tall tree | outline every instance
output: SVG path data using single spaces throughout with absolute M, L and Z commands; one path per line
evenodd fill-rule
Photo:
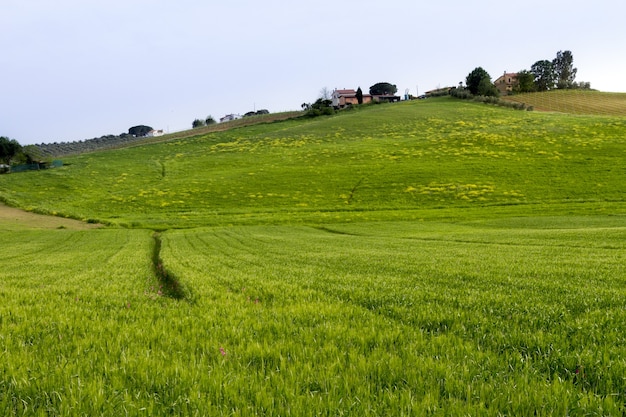
M 143 125 L 140 125 L 129 128 L 129 134 L 134 136 L 137 137 L 141 137 L 146 136 L 149 132 L 153 130 L 153 128 L 149 126 Z
M 533 74 L 534 78 L 535 85 L 538 91 L 547 91 L 555 87 L 555 74 L 553 65 L 551 61 L 545 60 L 541 60 L 533 64 L 530 71 Z
M 327 87 L 323 87 L 320 91 L 319 95 L 323 100 L 327 100 L 331 99 L 332 95 L 332 93 Z
M 522 70 L 517 73 L 516 78 L 516 82 L 513 89 L 515 93 L 521 93 L 532 92 L 536 89 L 534 81 L 534 75 L 530 71 L 526 70 Z
M 375 84 L 370 87 L 369 92 L 372 95 L 394 95 L 397 91 L 396 85 L 391 84 L 387 82 L 381 82 Z
M 466 80 L 466 85 L 469 90 L 471 94 L 476 95 L 483 94 L 479 91 L 480 89 L 481 82 L 483 82 L 483 90 L 485 89 L 483 79 L 485 79 L 489 82 L 491 82 L 491 78 L 487 71 L 481 67 L 477 67 L 471 72 L 467 75 Z
M 554 72 L 556 80 L 556 86 L 560 89 L 564 89 L 573 88 L 576 75 L 577 69 L 573 67 L 573 56 L 570 50 L 565 51 L 558 51 L 556 58 L 552 62 Z
M 359 86 L 356 92 L 356 96 L 358 104 L 363 104 L 363 95 L 362 91 L 360 87 Z
M 22 149 L 21 145 L 14 139 L 10 139 L 6 137 L 0 137 L 0 161 L 10 166 L 12 160 Z

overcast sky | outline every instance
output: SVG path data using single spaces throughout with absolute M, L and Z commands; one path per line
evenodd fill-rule
M 73 141 L 127 132 L 129 127 L 142 124 L 172 132 L 189 128 L 194 119 L 264 109 L 274 112 L 300 109 L 301 103 L 315 101 L 323 88 L 362 88 L 365 92 L 376 82 L 396 83 L 399 93 L 419 94 L 439 86 L 458 85 L 474 68 L 481 66 L 495 79 L 505 71 L 528 69 L 538 60 L 552 60 L 559 50 L 572 50 L 578 81 L 589 81 L 594 89 L 626 93 L 626 24 L 626 2 L 614 0 L 532 0 L 508 2 L 492 0 L 375 0 L 227 0 L 0 0 L 0 135 L 19 140 L 20 144 Z

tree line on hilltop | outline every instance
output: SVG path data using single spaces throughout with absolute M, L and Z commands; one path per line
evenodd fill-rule
M 152 127 L 144 125 L 139 125 L 129 128 L 128 133 L 122 133 L 118 135 L 105 135 L 98 138 L 88 139 L 78 141 L 45 143 L 31 145 L 21 146 L 17 140 L 4 137 L 0 137 L 0 163 L 7 165 L 16 164 L 32 164 L 48 158 L 114 148 L 144 139 L 149 133 L 153 131 Z
M 517 72 L 514 76 L 514 80 L 510 93 L 516 94 L 517 93 L 540 92 L 556 89 L 590 89 L 590 82 L 581 82 L 577 83 L 575 80 L 577 69 L 573 65 L 573 55 L 571 51 L 557 51 L 556 57 L 552 60 L 543 59 L 536 62 L 531 66 L 530 70 L 524 69 Z M 461 90 L 468 90 L 470 94 L 481 96 L 498 96 L 500 93 L 492 81 L 488 72 L 481 67 L 477 67 L 466 76 L 466 86 L 459 85 Z
M 153 130 L 150 126 L 140 125 L 129 128 L 129 132 L 118 135 L 107 135 L 96 138 L 80 141 L 30 145 L 23 147 L 14 139 L 0 137 L 0 162 L 6 165 L 16 162 L 27 162 L 41 159 L 117 147 L 144 138 Z M 557 51 L 556 57 L 551 60 L 544 59 L 536 61 L 529 69 L 523 69 L 512 75 L 514 79 L 509 94 L 547 91 L 555 89 L 590 89 L 590 82 L 575 82 L 577 70 L 573 65 L 573 55 L 571 51 Z M 481 67 L 477 67 L 467 75 L 464 86 L 460 82 L 458 88 L 442 89 L 436 94 L 451 94 L 460 98 L 470 98 L 477 96 L 497 98 L 501 93 L 493 83 L 488 72 Z M 305 117 L 314 117 L 334 114 L 336 110 L 333 105 L 330 91 L 324 87 L 315 103 L 302 103 Z M 379 82 L 370 87 L 369 92 L 371 96 L 394 96 L 397 92 L 396 85 L 386 82 Z M 210 115 L 203 119 L 195 119 L 192 123 L 193 128 L 215 124 L 216 120 Z M 360 87 L 355 91 L 358 104 L 363 104 L 363 93 Z M 267 109 L 256 112 L 246 113 L 244 117 L 259 114 L 268 114 Z

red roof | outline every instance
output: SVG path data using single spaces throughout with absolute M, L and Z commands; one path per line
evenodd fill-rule
M 356 94 L 356 90 L 350 89 L 344 89 L 340 90 L 336 90 L 336 92 L 337 94 L 342 96 L 349 95 L 354 95 Z

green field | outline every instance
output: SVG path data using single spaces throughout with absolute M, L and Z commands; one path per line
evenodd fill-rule
M 520 415 L 622 415 L 626 410 L 626 204 L 626 121 L 623 117 L 524 112 L 440 98 L 355 109 L 329 118 L 284 120 L 63 159 L 63 168 L 0 176 L 0 201 L 29 211 L 104 224 L 102 228 L 81 230 L 69 223 L 52 229 L 35 222 L 0 220 L 6 243 L 0 247 L 0 415 L 124 415 L 323 416 Z
M 586 115 L 626 116 L 626 93 L 608 93 L 589 90 L 552 90 L 554 91 L 535 93 L 526 93 L 503 97 L 506 100 L 525 104 L 532 107 L 536 110 L 558 112 L 571 114 Z

